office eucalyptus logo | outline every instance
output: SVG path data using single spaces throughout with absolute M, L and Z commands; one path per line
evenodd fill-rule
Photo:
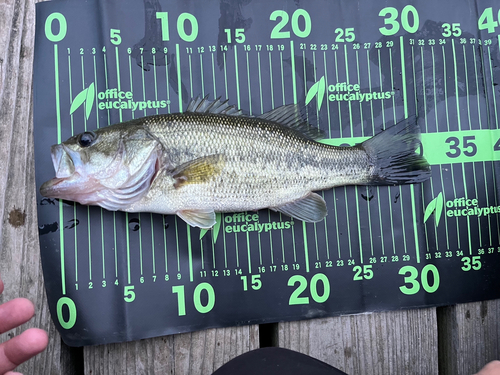
M 89 87 L 80 92 L 75 98 L 72 103 L 70 109 L 70 116 L 81 106 L 85 103 L 85 111 L 86 119 L 88 120 L 93 107 L 95 97 L 94 84 L 95 83 L 91 83 Z
M 431 201 L 427 206 L 425 210 L 424 219 L 424 223 L 428 220 L 430 216 L 434 213 L 434 218 L 435 226 L 437 227 L 439 223 L 442 213 L 444 206 L 444 201 L 442 192 L 440 192 L 438 196 Z
M 222 222 L 223 220 L 225 224 L 223 228 L 224 232 L 229 234 L 234 233 L 248 233 L 252 232 L 261 233 L 265 233 L 276 230 L 284 230 L 291 229 L 294 224 L 293 219 L 282 221 L 283 220 L 260 223 L 259 218 L 259 214 L 255 212 L 251 213 L 247 212 L 235 212 L 235 213 L 223 215 L 219 213 L 216 214 L 216 222 L 212 229 L 211 227 L 213 242 L 215 243 L 219 234 Z M 200 240 L 205 236 L 209 229 L 202 229 L 200 232 Z
M 219 233 L 221 222 L 221 213 L 216 213 L 216 221 L 215 225 L 211 228 L 212 232 L 213 242 L 215 243 L 217 239 Z M 210 229 L 202 229 L 200 232 L 200 240 L 204 237 L 209 230 Z
M 324 97 L 326 90 L 326 85 L 324 76 L 322 76 L 320 80 L 313 84 L 307 93 L 305 101 L 305 105 L 307 106 L 312 100 L 315 96 L 317 99 L 317 109 L 320 110 Z

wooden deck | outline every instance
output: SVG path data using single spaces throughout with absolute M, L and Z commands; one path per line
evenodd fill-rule
M 37 327 L 47 330 L 50 336 L 49 349 L 17 369 L 26 374 L 209 374 L 229 360 L 242 353 L 260 347 L 261 342 L 292 349 L 308 354 L 335 366 L 350 374 L 471 374 L 477 371 L 488 361 L 500 358 L 500 300 L 472 303 L 448 307 L 366 314 L 268 325 L 206 330 L 127 343 L 83 348 L 69 348 L 63 344 L 50 318 L 43 283 L 39 249 L 35 194 L 35 178 L 33 154 L 33 115 L 32 80 L 35 24 L 35 5 L 33 0 L 0 1 L 0 231 L 1 235 L 0 256 L 0 273 L 5 283 L 5 292 L 0 298 L 0 303 L 16 297 L 27 297 L 36 304 L 36 317 L 22 328 Z M 22 331 L 19 329 L 0 336 L 0 342 Z

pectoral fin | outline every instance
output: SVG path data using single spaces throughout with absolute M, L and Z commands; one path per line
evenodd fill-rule
M 305 197 L 290 203 L 276 207 L 271 207 L 272 210 L 280 212 L 299 220 L 306 222 L 318 222 L 324 219 L 327 214 L 326 204 L 323 198 L 318 194 L 311 192 Z
M 176 189 L 186 184 L 194 184 L 206 182 L 216 175 L 220 174 L 225 164 L 225 159 L 223 155 L 217 154 L 195 159 L 186 163 L 180 165 L 171 172 L 173 177 L 177 181 L 173 184 Z
M 214 211 L 192 210 L 183 210 L 175 213 L 189 225 L 195 227 L 199 227 L 205 229 L 210 229 L 215 225 L 216 221 L 216 215 Z

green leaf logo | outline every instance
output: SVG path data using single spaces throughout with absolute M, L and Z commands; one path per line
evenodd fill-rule
M 317 105 L 318 111 L 321 107 L 322 103 L 325 93 L 326 89 L 326 86 L 324 76 L 322 76 L 320 80 L 311 86 L 306 96 L 305 105 L 308 105 L 312 100 L 316 95 L 317 97 Z
M 431 201 L 427 206 L 425 210 L 424 219 L 424 223 L 428 220 L 432 213 L 434 213 L 435 220 L 435 226 L 438 226 L 444 206 L 444 201 L 442 192 L 440 192 L 438 196 Z
M 222 217 L 221 213 L 216 213 L 216 224 L 210 229 L 202 229 L 200 232 L 200 240 L 204 237 L 209 230 L 212 230 L 212 234 L 213 242 L 215 243 L 217 239 L 219 232 L 221 224 L 221 217 Z
M 70 109 L 70 115 L 74 113 L 77 109 L 85 103 L 85 111 L 86 119 L 88 120 L 93 107 L 95 96 L 94 87 L 94 83 L 91 83 L 89 87 L 80 92 L 75 98 L 72 103 Z

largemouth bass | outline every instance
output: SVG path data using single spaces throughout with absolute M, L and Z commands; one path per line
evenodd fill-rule
M 419 144 L 419 129 L 414 118 L 403 121 L 354 147 L 337 147 L 320 143 L 321 131 L 306 123 L 296 105 L 283 106 L 257 117 L 245 116 L 226 102 L 210 101 L 206 98 L 192 100 L 185 113 L 148 116 L 73 136 L 61 144 L 52 146 L 51 151 L 56 177 L 44 183 L 39 190 L 43 196 L 75 201 L 85 205 L 97 205 L 112 211 L 143 212 L 178 215 L 191 226 L 210 229 L 216 222 L 216 212 L 234 212 L 269 208 L 305 222 L 319 222 L 328 214 L 326 204 L 321 196 L 313 192 L 343 185 L 387 185 L 420 183 L 430 177 L 430 168 L 424 158 L 415 152 Z

